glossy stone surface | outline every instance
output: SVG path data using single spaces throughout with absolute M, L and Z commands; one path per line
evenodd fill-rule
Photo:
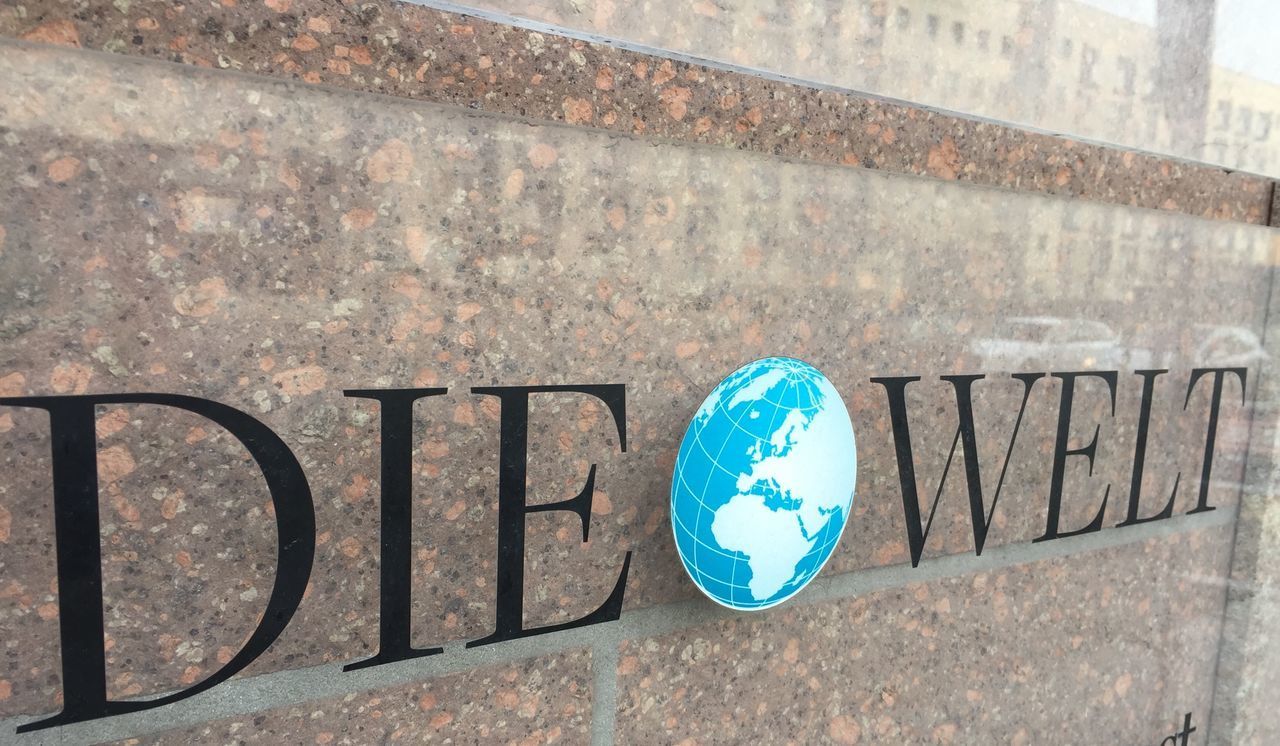
M 326 0 L 284 0 L 262 3 L 176 5 L 165 0 L 61 0 L 32 6 L 0 6 L 0 34 L 32 41 L 239 71 L 349 90 L 380 93 L 641 136 L 708 144 L 817 161 L 1193 214 L 1223 220 L 1266 223 L 1271 181 L 1256 176 L 1072 140 L 912 104 L 683 62 L 392 0 L 361 2 L 359 13 L 348 12 Z M 636 33 L 661 20 L 655 15 L 627 28 Z M 542 17 L 540 6 L 521 3 L 521 11 Z M 661 13 L 659 17 L 675 23 L 679 13 Z M 937 44 L 919 46 L 942 54 Z
M 208 397 L 252 413 L 281 435 L 302 462 L 315 494 L 318 551 L 307 598 L 284 635 L 245 675 L 365 658 L 378 642 L 378 415 L 370 402 L 343 397 L 346 388 L 448 386 L 451 393 L 417 405 L 414 522 L 414 640 L 423 645 L 474 639 L 493 629 L 498 408 L 468 388 L 496 384 L 626 383 L 628 450 L 623 455 L 606 409 L 585 395 L 537 395 L 532 406 L 529 487 L 540 502 L 573 496 L 598 464 L 590 544 L 573 516 L 551 512 L 529 518 L 526 623 L 573 620 L 599 605 L 632 550 L 628 610 L 692 598 L 667 529 L 668 479 L 681 432 L 699 401 L 729 371 L 766 353 L 802 357 L 826 373 L 846 400 L 859 437 L 859 501 L 827 575 L 908 562 L 900 493 L 884 390 L 871 376 L 922 375 L 910 389 L 921 494 L 932 495 L 955 432 L 952 391 L 937 376 L 987 371 L 975 394 L 985 474 L 995 475 L 1023 391 L 1005 372 L 1120 368 L 1115 417 L 1097 380 L 1080 384 L 1070 442 L 1077 447 L 1101 425 L 1095 470 L 1076 460 L 1067 475 L 1063 527 L 1087 524 L 1110 483 L 1106 526 L 1124 518 L 1140 389 L 1135 367 L 1169 367 L 1157 393 L 1142 512 L 1154 512 L 1180 472 L 1179 514 L 1196 504 L 1209 394 L 1203 381 L 1183 409 L 1192 366 L 1243 365 L 1255 379 L 1275 233 L 1255 227 L 788 160 L 750 152 L 648 141 L 583 128 L 548 126 L 448 107 L 8 40 L 0 46 L 0 171 L 13 176 L 0 187 L 0 395 L 164 390 Z M 98 420 L 111 695 L 122 697 L 172 690 L 205 677 L 240 646 L 256 620 L 274 572 L 273 524 L 261 478 L 233 438 L 193 416 L 140 406 L 102 408 Z M 57 709 L 59 686 L 47 420 L 39 411 L 0 411 L 1 713 L 32 715 Z M 1031 396 L 987 546 L 1022 544 L 1041 535 L 1061 384 L 1045 378 Z M 1228 383 L 1209 500 L 1224 512 L 1236 504 L 1248 427 L 1236 384 Z M 944 492 L 925 558 L 973 551 L 963 486 L 956 473 Z M 1202 570 L 1221 583 L 1223 565 Z
M 1214 700 L 1212 744 L 1266 743 L 1280 738 L 1280 715 L 1276 712 L 1271 694 L 1280 686 L 1280 636 L 1274 622 L 1280 612 L 1280 487 L 1277 481 L 1280 477 L 1280 378 L 1263 374 L 1255 392 L 1254 414 L 1232 553 L 1232 562 L 1222 644 L 1217 672 L 1217 693 Z M 1272 357 L 1280 353 L 1280 338 L 1273 334 L 1266 337 L 1266 349 Z M 1280 300 L 1272 295 L 1270 305 L 1272 319 L 1280 306 Z
M 1067 743 L 1097 738 L 1123 743 L 1157 743 L 1181 724 L 1183 713 L 1193 712 L 1203 734 L 1210 701 L 1224 587 L 1206 578 L 1225 570 L 1230 532 L 1217 529 L 1115 549 L 906 586 L 840 602 L 778 610 L 777 614 L 745 616 L 668 635 L 625 642 L 619 650 L 618 742 L 743 741 L 761 737 L 805 743 L 1037 743 L 1050 731 Z
M 1243 0 L 1177 0 L 1168 2 L 1112 0 L 1000 0 L 985 3 L 943 4 L 922 0 L 862 0 L 836 4 L 818 1 L 778 3 L 768 0 L 737 3 L 593 0 L 470 0 L 469 5 L 658 48 L 1051 131 L 1275 176 L 1280 174 L 1280 68 L 1262 30 L 1280 26 L 1280 12 L 1272 3 Z
M 580 652 L 561 656 L 532 658 L 514 665 L 482 668 L 421 683 L 371 691 L 336 699 L 312 701 L 300 706 L 267 710 L 248 717 L 221 720 L 185 729 L 162 732 L 119 742 L 117 746 L 138 746 L 145 744 L 203 743 L 270 744 L 290 743 L 341 744 L 394 743 L 449 743 L 578 744 L 588 742 L 591 707 L 589 655 Z

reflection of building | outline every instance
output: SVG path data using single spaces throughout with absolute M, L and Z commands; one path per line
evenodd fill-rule
M 1239 163 L 1241 168 L 1265 174 L 1280 173 L 1280 85 L 1257 79 L 1236 71 L 1221 67 L 1213 67 L 1209 114 L 1203 158 L 1214 162 Z
M 861 91 L 1064 134 L 1266 174 L 1280 173 L 1280 73 L 1238 73 L 1249 64 L 1265 64 L 1263 44 L 1239 39 L 1244 15 L 1254 26 L 1280 23 L 1280 14 L 1263 0 L 1245 10 L 1226 0 L 845 0 L 739 0 L 733 2 L 625 3 L 612 0 L 482 0 L 484 6 L 576 27 L 584 23 L 603 35 Z M 1230 60 L 1234 68 L 1214 66 L 1218 58 Z
M 891 87 L 898 96 L 960 110 L 976 112 L 1044 128 L 1227 165 L 1261 173 L 1274 173 L 1280 166 L 1280 85 L 1209 64 L 1211 36 L 1196 25 L 1206 22 L 1203 7 L 1186 5 L 1171 10 L 1169 18 L 1123 18 L 1082 2 L 1054 1 L 955 4 L 941 0 L 895 3 L 862 39 L 882 64 L 876 87 Z M 1211 69 L 1207 81 L 1201 71 Z

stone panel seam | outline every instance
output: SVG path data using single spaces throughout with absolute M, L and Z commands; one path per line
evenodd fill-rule
M 592 742 L 608 743 L 616 717 L 616 662 L 620 643 L 744 616 L 699 598 L 624 612 L 620 621 L 467 649 L 462 641 L 447 642 L 444 654 L 343 673 L 343 663 L 280 671 L 229 681 L 204 694 L 159 708 L 15 736 L 17 726 L 36 720 L 38 715 L 11 716 L 0 721 L 0 739 L 17 744 L 88 744 L 140 736 L 322 699 L 424 681 L 446 675 L 576 650 L 591 649 L 594 687 L 604 686 L 604 693 L 593 692 Z M 806 605 L 841 600 L 885 590 L 1125 546 L 1234 524 L 1238 509 L 1233 507 L 1120 529 L 1116 528 L 1044 543 L 1027 542 L 991 548 L 982 555 L 962 554 L 926 559 L 916 569 L 906 564 L 858 570 L 817 579 L 789 604 Z
M 592 712 L 591 735 L 593 746 L 611 746 L 614 741 L 617 701 L 617 668 L 619 656 L 617 640 L 607 640 L 593 644 L 591 652 L 593 687 L 592 688 Z

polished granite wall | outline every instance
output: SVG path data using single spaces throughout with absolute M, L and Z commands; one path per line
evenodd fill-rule
M 282 637 L 238 679 L 168 708 L 31 735 L 30 740 L 189 742 L 417 739 L 658 742 L 776 736 L 778 740 L 1032 742 L 1048 732 L 1158 744 L 1191 711 L 1203 729 L 1263 741 L 1276 725 L 1257 691 L 1276 668 L 1267 663 L 1268 582 L 1275 577 L 1269 462 L 1273 396 L 1263 375 L 1275 232 L 1225 213 L 1216 219 L 1124 206 L 1125 198 L 1068 199 L 839 165 L 818 157 L 545 122 L 424 101 L 419 92 L 317 84 L 58 46 L 50 20 L 10 13 L 43 33 L 0 44 L 3 198 L 0 202 L 0 394 L 166 391 L 209 397 L 252 413 L 281 435 L 303 464 L 315 495 L 318 552 L 306 599 Z M 170 691 L 199 681 L 227 661 L 255 625 L 274 577 L 274 525 L 266 489 L 240 443 L 195 415 L 139 404 L 98 411 L 109 694 L 124 698 Z M 666 525 L 670 468 L 687 419 L 709 389 L 738 364 L 769 354 L 798 355 L 825 371 L 845 397 L 861 444 L 857 506 L 839 550 L 813 589 L 772 612 L 738 617 L 710 607 L 683 575 Z M 1063 525 L 1084 526 L 1112 485 L 1103 532 L 1033 545 L 1042 528 L 1060 385 L 1046 379 L 1033 392 L 987 546 L 976 558 L 960 479 L 948 483 L 920 568 L 911 569 L 884 391 L 870 377 L 914 374 L 912 426 L 923 493 L 935 485 L 956 427 L 945 373 L 989 372 L 975 392 L 984 465 L 999 463 L 1023 392 L 1007 371 L 1120 369 L 1114 416 L 1097 381 L 1080 384 L 1073 444 L 1100 425 L 1098 464 L 1069 472 Z M 0 414 L 1 724 L 4 734 L 61 704 L 47 416 L 10 407 Z M 622 454 L 606 409 L 585 395 L 534 398 L 529 489 L 548 500 L 572 494 L 598 464 L 590 543 L 562 513 L 529 518 L 526 622 L 566 622 L 597 606 L 632 550 L 626 609 L 620 622 L 468 651 L 460 645 L 493 629 L 498 410 L 471 385 L 626 383 L 628 447 Z M 415 422 L 413 641 L 447 646 L 443 655 L 345 674 L 339 669 L 378 645 L 378 411 L 343 388 L 447 385 L 450 394 L 420 402 Z M 1176 519 L 1122 529 L 1141 388 L 1135 368 L 1169 368 L 1156 393 L 1143 508 L 1153 512 L 1180 472 Z M 1185 396 L 1191 368 L 1246 366 L 1250 407 L 1228 380 L 1206 513 L 1182 515 L 1196 505 L 1209 399 L 1205 384 Z M 1053 346 L 1010 345 L 1027 316 L 1062 322 Z M 1229 578 L 1257 596 L 1224 617 Z M 335 57 L 359 67 L 368 51 L 328 41 Z M 304 15 L 286 20 L 321 37 L 337 26 Z M 1078 146 L 1045 140 L 1055 158 Z M 68 33 L 102 27 L 77 16 Z
M 934 0 L 860 0 L 848 2 L 754 0 L 736 3 L 592 0 L 466 0 L 460 3 L 428 2 L 424 4 L 481 9 L 653 48 L 1041 129 L 1273 176 L 1280 175 L 1280 66 L 1268 45 L 1268 30 L 1280 26 L 1280 10 L 1265 0 L 1002 0 L 978 3 L 951 3 Z
M 1214 719 L 1220 724 L 1214 733 L 1215 743 L 1268 743 L 1280 737 L 1280 718 L 1276 717 L 1272 693 L 1280 683 L 1280 635 L 1276 634 L 1274 621 L 1280 611 L 1280 502 L 1276 498 L 1280 474 L 1277 470 L 1280 400 L 1275 376 L 1264 374 L 1259 381 L 1250 436 L 1250 445 L 1234 542 L 1231 577 L 1228 586 L 1229 600 L 1224 619 L 1224 633 L 1217 671 L 1218 693 L 1214 702 Z M 1276 334 L 1267 335 L 1268 362 L 1277 355 Z M 1274 294 L 1269 315 L 1273 317 L 1277 310 Z
M 394 0 L 366 0 L 356 13 L 337 0 L 176 5 L 164 0 L 53 0 L 33 5 L 0 5 L 0 33 L 28 40 L 264 75 L 292 81 L 443 103 L 647 137 L 715 145 L 822 162 L 1180 212 L 1218 219 L 1265 224 L 1271 213 L 1271 181 L 1234 170 L 1069 140 L 1012 126 L 853 92 L 776 79 L 575 38 L 560 32 L 528 28 Z M 914 75 L 904 75 L 898 85 L 914 85 Z

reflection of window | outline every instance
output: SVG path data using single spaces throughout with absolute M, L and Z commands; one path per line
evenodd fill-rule
M 1132 96 L 1135 92 L 1136 65 L 1133 59 L 1123 56 L 1118 56 L 1117 63 L 1120 70 L 1123 81 L 1122 86 L 1116 90 L 1116 93 Z
M 1094 48 L 1086 44 L 1082 46 L 1080 74 L 1079 81 L 1082 88 L 1096 88 L 1097 85 L 1093 78 L 1093 73 L 1094 67 L 1097 61 L 1098 51 Z
M 1252 109 L 1248 107 L 1242 106 L 1239 111 L 1239 125 L 1238 134 L 1246 137 L 1249 133 L 1252 121 Z
M 1231 102 L 1224 100 L 1217 101 L 1217 109 L 1219 116 L 1217 127 L 1224 130 L 1229 129 L 1231 110 Z

